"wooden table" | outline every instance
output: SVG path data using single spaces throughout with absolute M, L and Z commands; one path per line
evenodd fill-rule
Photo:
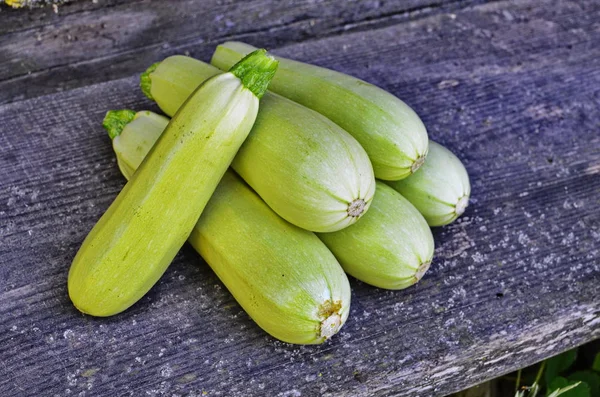
M 0 12 L 0 396 L 442 396 L 600 337 L 600 3 L 596 1 L 467 1 L 437 0 L 383 1 L 237 1 L 231 0 L 165 1 L 82 0 L 57 8 Z M 278 342 L 261 331 L 246 315 L 200 257 L 187 245 L 151 292 L 124 314 L 102 320 L 77 313 L 66 294 L 66 274 L 81 241 L 124 184 L 100 121 L 109 108 L 156 109 L 139 91 L 137 75 L 152 63 L 172 54 L 187 53 L 207 61 L 216 44 L 231 38 L 270 48 L 276 53 L 349 73 L 381 86 L 408 102 L 422 117 L 432 137 L 458 154 L 470 172 L 473 188 L 471 206 L 456 224 L 435 230 L 436 258 L 421 283 L 404 291 L 383 291 L 353 280 L 352 313 L 341 333 L 322 346 L 293 346 Z

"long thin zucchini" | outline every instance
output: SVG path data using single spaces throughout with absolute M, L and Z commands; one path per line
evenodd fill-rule
M 326 116 L 346 130 L 359 141 L 370 157 L 376 177 L 383 180 L 400 180 L 415 172 L 424 161 L 428 148 L 428 141 L 426 129 L 418 116 L 409 106 L 393 95 L 373 85 L 345 74 L 308 64 L 279 57 L 280 67 L 270 86 L 271 90 L 314 110 Z M 226 70 L 245 55 L 256 49 L 252 46 L 238 42 L 227 42 L 218 46 L 210 62 L 221 69 Z
M 337 332 L 347 319 L 350 305 L 350 289 L 347 277 L 332 254 L 314 234 L 294 226 L 279 217 L 232 171 L 227 171 L 194 228 L 188 240 L 207 262 L 240 304 L 259 326 L 274 337 L 290 343 L 303 344 L 321 343 Z M 108 113 L 106 125 L 113 140 L 113 145 L 123 176 L 130 178 L 167 125 L 169 119 L 150 112 L 119 111 Z M 110 120 L 121 120 L 124 116 L 127 123 L 113 124 Z
M 276 94 L 267 92 L 261 101 L 261 106 L 254 127 L 232 163 L 232 167 L 263 199 L 276 213 L 293 224 L 311 231 L 326 232 L 339 230 L 356 222 L 367 210 L 374 194 L 375 182 L 372 167 L 365 151 L 353 137 L 333 122 L 316 112 Z M 193 90 L 206 79 L 221 72 L 217 68 L 189 57 L 173 56 L 151 66 L 141 77 L 141 87 L 148 97 L 153 98 L 167 115 L 173 115 Z
M 150 153 L 85 239 L 70 268 L 68 280 L 68 289 L 71 300 L 80 311 L 97 316 L 110 316 L 125 310 L 142 297 L 159 279 L 189 235 L 194 225 L 230 163 L 251 129 L 258 111 L 259 99 L 264 93 L 277 67 L 277 62 L 261 49 L 247 56 L 228 72 L 208 80 L 195 91 L 172 119 Z
M 364 282 L 384 289 L 402 289 L 417 283 L 429 268 L 434 252 L 434 240 L 426 221 L 416 208 L 404 197 L 382 182 L 377 181 L 376 193 L 370 211 L 356 224 L 334 233 L 319 233 L 318 236 L 333 253 L 347 273 Z
M 413 175 L 401 181 L 387 183 L 407 199 L 422 213 L 430 226 L 440 226 L 449 224 L 463 214 L 468 204 L 471 188 L 467 171 L 461 161 L 450 151 L 438 143 L 430 141 L 429 146 L 430 148 L 426 163 Z

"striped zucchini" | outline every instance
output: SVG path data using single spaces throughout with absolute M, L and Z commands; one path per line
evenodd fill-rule
M 377 181 L 376 193 L 370 211 L 356 224 L 343 230 L 332 233 L 319 233 L 319 237 L 336 257 L 346 272 L 356 278 L 371 285 L 387 289 L 403 289 L 418 282 L 430 266 L 434 251 L 434 242 L 432 234 L 424 218 L 411 203 L 383 182 Z
M 346 130 L 359 141 L 370 157 L 376 177 L 383 180 L 399 180 L 408 176 L 419 168 L 427 154 L 428 142 L 426 129 L 417 114 L 406 104 L 391 94 L 375 86 L 345 74 L 312 65 L 277 57 L 280 62 L 280 67 L 270 86 L 271 90 L 314 110 L 326 116 Z M 238 42 L 227 42 L 217 47 L 210 63 L 225 71 L 246 54 L 256 49 L 252 46 Z
M 351 135 L 325 117 L 314 111 L 273 93 L 267 92 L 261 101 L 261 106 L 253 129 L 232 163 L 232 167 L 263 199 L 278 214 L 291 223 L 308 230 L 320 232 L 336 231 L 353 224 L 368 209 L 374 193 L 375 183 L 372 166 L 365 151 Z M 141 76 L 141 87 L 145 94 L 154 100 L 167 115 L 173 115 L 197 85 L 206 79 L 219 73 L 219 69 L 190 57 L 174 56 L 152 66 Z
M 440 226 L 449 224 L 463 214 L 468 204 L 471 188 L 467 171 L 459 159 L 450 151 L 441 145 L 431 141 L 429 145 L 430 149 L 426 162 L 417 173 L 402 181 L 390 182 L 389 185 L 399 192 L 415 206 L 423 215 L 430 226 Z
M 335 334 L 347 319 L 350 305 L 350 289 L 347 277 L 332 254 L 314 234 L 294 226 L 279 217 L 232 171 L 227 171 L 194 228 L 188 240 L 207 262 L 240 304 L 259 326 L 274 337 L 289 343 L 304 344 L 320 343 Z M 126 178 L 131 178 L 134 172 L 168 123 L 168 119 L 150 112 L 121 111 L 117 113 L 109 112 L 106 120 L 121 119 L 123 113 L 130 122 L 126 125 L 107 124 L 121 170 Z
M 68 289 L 71 300 L 80 311 L 97 316 L 110 316 L 125 310 L 142 297 L 159 279 L 189 235 L 194 225 L 227 168 L 252 127 L 258 111 L 259 99 L 264 93 L 277 67 L 277 61 L 268 56 L 264 50 L 259 50 L 247 56 L 228 72 L 208 80 L 195 91 L 172 119 L 151 152 L 87 236 L 72 263 L 68 278 Z

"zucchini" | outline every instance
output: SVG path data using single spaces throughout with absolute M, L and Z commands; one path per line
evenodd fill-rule
M 345 74 L 312 65 L 283 58 L 276 57 L 280 62 L 280 67 L 270 86 L 271 90 L 314 110 L 324 115 L 342 127 L 358 140 L 370 157 L 376 177 L 383 180 L 400 180 L 415 172 L 423 162 L 427 153 L 428 141 L 426 129 L 419 117 L 409 106 L 393 95 L 375 86 Z M 256 48 L 240 42 L 227 42 L 218 46 L 210 62 L 224 71 Z
M 258 111 L 259 99 L 264 93 L 277 67 L 277 61 L 268 56 L 264 50 L 259 50 L 247 56 L 228 72 L 208 80 L 195 91 L 172 119 L 150 153 L 88 235 L 76 255 L 69 271 L 68 282 L 69 295 L 74 305 L 82 312 L 96 316 L 110 316 L 125 310 L 137 301 L 157 282 L 189 235 L 194 225 L 227 168 L 252 127 Z
M 350 289 L 347 277 L 332 254 L 314 234 L 294 226 L 279 217 L 232 171 L 227 171 L 218 186 L 193 230 L 188 240 L 207 262 L 243 308 L 260 327 L 273 336 L 288 343 L 305 344 L 321 343 L 337 332 L 347 319 L 350 305 Z M 150 112 L 121 111 L 120 113 L 109 112 L 107 119 L 118 117 L 123 113 L 128 114 L 129 123 L 125 125 L 107 125 L 121 170 L 126 178 L 130 178 L 167 125 L 168 119 Z
M 388 289 L 401 289 L 411 286 L 420 280 L 429 267 L 434 254 L 434 242 L 432 234 L 424 218 L 411 203 L 383 182 L 377 181 L 376 191 L 370 211 L 356 224 L 343 230 L 332 233 L 319 233 L 319 237 L 336 257 L 346 272 L 359 280 L 377 287 Z
M 232 163 L 232 167 L 262 198 L 275 212 L 291 223 L 308 230 L 320 232 L 327 232 L 339 230 L 356 222 L 368 208 L 373 197 L 375 185 L 373 170 L 366 152 L 351 135 L 322 115 L 276 94 L 267 92 L 261 101 L 261 106 L 254 127 Z M 220 72 L 218 68 L 189 57 L 173 56 L 151 66 L 141 77 L 141 87 L 148 97 L 153 98 L 167 115 L 173 115 L 197 85 Z
M 405 288 L 417 282 L 428 269 L 433 256 L 434 246 L 432 234 L 424 218 L 415 207 L 398 193 L 382 182 L 377 182 L 377 187 L 371 208 L 356 224 L 339 231 L 330 233 L 318 233 L 317 235 L 337 258 L 347 273 L 364 282 L 381 288 L 392 289 Z M 127 111 L 133 121 L 124 128 L 122 134 L 113 138 L 113 146 L 123 174 L 127 177 L 132 174 L 153 142 L 166 126 L 168 119 L 148 111 L 140 112 Z M 261 239 L 262 233 L 247 231 L 255 239 Z M 229 249 L 234 251 L 239 248 L 232 245 Z M 272 257 L 284 264 L 283 257 L 279 259 Z M 219 225 L 215 220 L 214 227 L 219 229 Z M 123 129 L 120 125 L 111 129 Z M 213 268 L 220 265 L 209 263 Z M 208 208 L 200 220 L 204 219 Z M 244 215 L 238 210 L 239 217 Z M 202 253 L 200 245 L 197 250 Z M 255 246 L 249 243 L 249 247 Z
M 420 170 L 410 177 L 401 181 L 388 183 L 399 192 L 415 206 L 423 215 L 430 226 L 440 226 L 449 224 L 462 215 L 467 207 L 471 190 L 468 173 L 459 159 L 449 150 L 437 143 L 430 141 L 429 145 L 430 149 L 427 160 Z

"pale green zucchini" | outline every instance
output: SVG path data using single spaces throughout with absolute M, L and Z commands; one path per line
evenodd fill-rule
M 429 147 L 429 154 L 425 163 L 414 175 L 401 181 L 392 182 L 388 184 L 399 192 L 415 206 L 423 215 L 430 226 L 440 226 L 449 224 L 463 214 L 468 204 L 471 190 L 468 173 L 460 160 L 450 151 L 441 145 L 430 140 Z
M 345 271 L 360 280 L 375 286 L 388 289 L 398 289 L 405 288 L 417 282 L 429 267 L 433 254 L 434 244 L 431 232 L 426 222 L 416 208 L 398 193 L 381 182 L 377 182 L 377 188 L 370 211 L 361 218 L 356 224 L 342 230 L 330 233 L 318 233 L 317 235 L 338 259 Z M 125 176 L 131 175 L 143 157 L 142 153 L 147 152 L 147 148 L 160 134 L 168 119 L 150 112 L 119 111 L 129 113 L 128 119 L 134 119 L 123 131 L 122 135 L 114 137 L 113 146 L 121 169 Z M 255 233 L 254 238 L 258 239 L 260 235 Z M 114 129 L 123 128 L 117 125 Z
M 332 233 L 319 233 L 319 237 L 336 257 L 346 272 L 359 280 L 378 287 L 388 289 L 403 289 L 416 283 L 429 268 L 434 252 L 434 242 L 432 234 L 424 218 L 412 204 L 398 193 L 382 182 L 378 181 L 371 209 L 359 222 L 345 229 Z
M 336 231 L 355 223 L 368 208 L 373 197 L 375 182 L 372 168 L 367 154 L 354 138 L 333 122 L 316 112 L 276 94 L 267 92 L 261 101 L 261 106 L 254 127 L 232 163 L 232 167 L 263 199 L 278 214 L 291 223 L 308 230 L 322 232 Z M 217 68 L 189 57 L 173 56 L 151 66 L 141 77 L 141 86 L 144 93 L 154 100 L 167 115 L 174 114 L 194 88 L 210 77 L 221 72 Z
M 266 55 L 263 49 L 249 55 L 225 73 L 209 80 L 195 91 L 172 119 L 150 153 L 85 239 L 70 268 L 68 279 L 68 289 L 71 300 L 80 311 L 97 316 L 110 316 L 125 310 L 142 297 L 159 279 L 187 238 L 222 176 L 252 127 L 258 111 L 259 99 L 265 91 L 277 67 L 277 61 Z
M 428 141 L 426 129 L 419 117 L 409 106 L 391 94 L 375 86 L 348 75 L 312 65 L 278 57 L 280 67 L 270 86 L 271 90 L 314 110 L 326 116 L 346 130 L 359 141 L 370 157 L 376 178 L 387 180 L 399 180 L 408 176 L 422 164 L 427 153 Z M 227 42 L 217 47 L 210 63 L 225 71 L 245 55 L 256 49 L 252 46 L 238 42 Z
M 335 334 L 347 319 L 350 305 L 350 289 L 347 277 L 332 254 L 314 234 L 294 226 L 279 217 L 232 171 L 227 171 L 194 228 L 188 240 L 207 262 L 244 309 L 263 330 L 284 342 L 300 344 L 320 343 Z M 130 178 L 168 123 L 168 119 L 150 112 L 121 111 L 108 113 L 107 119 L 127 113 L 128 125 L 107 125 L 121 170 L 126 178 Z

